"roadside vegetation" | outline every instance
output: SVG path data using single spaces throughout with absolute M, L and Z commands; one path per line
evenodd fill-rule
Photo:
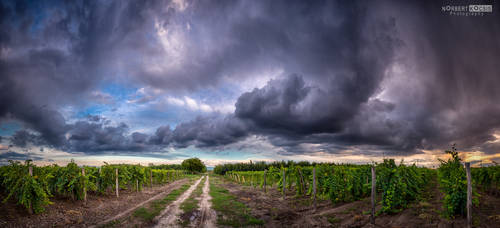
M 251 210 L 243 203 L 238 201 L 237 197 L 231 194 L 230 194 L 228 190 L 220 186 L 221 180 L 216 176 L 212 176 L 210 184 L 210 193 L 209 193 L 212 198 L 212 207 L 217 213 L 217 224 L 222 225 L 234 227 L 238 227 L 256 225 L 263 225 L 264 223 L 262 220 L 258 219 L 251 215 Z

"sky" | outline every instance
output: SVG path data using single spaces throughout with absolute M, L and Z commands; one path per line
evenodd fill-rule
M 478 164 L 500 163 L 500 13 L 494 1 L 278 1 L 153 0 L 149 1 L 0 1 L 0 164 L 7 164 L 8 160 L 34 160 L 37 164 L 66 163 L 73 158 L 80 164 L 99 165 L 104 161 L 112 163 L 179 163 L 185 158 L 198 157 L 210 166 L 230 162 L 290 160 L 360 163 L 377 162 L 385 157 L 432 167 L 448 156 L 443 152 L 455 144 L 463 159 Z M 493 4 L 492 12 L 475 13 L 452 11 L 450 6 Z

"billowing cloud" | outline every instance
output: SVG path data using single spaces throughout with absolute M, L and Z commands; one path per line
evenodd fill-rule
M 268 143 L 283 155 L 290 154 L 323 153 L 373 155 L 382 153 L 417 154 L 424 150 L 444 149 L 453 143 L 466 150 L 495 154 L 499 152 L 500 110 L 500 80 L 497 63 L 500 58 L 500 14 L 496 12 L 476 17 L 451 16 L 441 10 L 442 2 L 411 3 L 396 1 L 369 2 L 305 1 L 158 1 L 73 2 L 37 3 L 18 1 L 3 1 L 0 5 L 0 121 L 15 120 L 22 124 L 22 129 L 6 137 L 14 147 L 25 147 L 29 145 L 53 147 L 64 151 L 89 153 L 161 151 L 167 147 L 212 149 L 228 146 L 252 148 L 242 143 Z M 158 123 L 152 131 L 142 130 L 126 121 L 114 119 L 90 112 L 88 107 L 96 104 L 113 108 L 115 117 L 135 111 L 118 107 L 141 106 L 160 113 L 155 118 L 183 119 L 179 122 Z M 102 90 L 108 83 L 119 83 L 132 87 L 136 94 L 126 95 Z M 243 83 L 249 81 L 260 85 L 249 90 Z M 186 112 L 201 116 L 184 121 Z

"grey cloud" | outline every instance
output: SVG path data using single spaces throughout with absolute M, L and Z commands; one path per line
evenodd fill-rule
M 27 159 L 36 160 L 41 160 L 42 158 L 38 156 L 34 156 L 29 154 L 19 153 L 11 151 L 7 151 L 9 152 L 1 153 L 0 154 L 0 163 L 4 163 L 9 160 L 29 160 Z
M 374 7 L 373 13 L 361 14 L 348 21 L 342 21 L 343 14 L 331 21 L 341 21 L 330 36 L 315 36 L 313 31 L 307 37 L 313 41 L 319 37 L 328 38 L 329 43 L 315 42 L 326 51 L 303 52 L 303 57 L 294 56 L 294 40 L 287 36 L 268 35 L 288 29 L 270 29 L 269 33 L 252 32 L 252 26 L 243 22 L 238 25 L 249 29 L 239 33 L 265 48 L 270 40 L 282 42 L 270 48 L 271 52 L 285 46 L 290 58 L 300 62 L 289 68 L 301 72 L 310 72 L 302 77 L 293 75 L 283 80 L 270 81 L 265 87 L 245 93 L 237 100 L 235 116 L 254 123 L 257 128 L 250 128 L 253 133 L 268 135 L 270 142 L 291 152 L 306 153 L 299 145 L 303 143 L 323 143 L 326 151 L 335 153 L 351 146 L 367 149 L 364 153 L 373 153 L 404 154 L 418 153 L 418 149 L 444 149 L 456 142 L 462 150 L 480 149 L 490 153 L 500 152 L 495 144 L 485 143 L 494 139 L 492 134 L 500 129 L 498 98 L 498 73 L 494 67 L 500 52 L 498 13 L 478 18 L 449 16 L 440 11 L 440 3 L 428 3 L 406 4 L 400 3 L 379 8 Z M 386 78 L 386 72 L 393 63 L 406 61 L 411 75 L 405 77 L 416 77 L 417 82 L 401 87 L 408 91 L 391 88 L 392 84 L 382 84 Z M 374 98 L 382 90 L 387 90 L 391 97 L 390 102 Z M 344 7 L 360 13 L 363 7 Z M 262 31 L 277 21 L 263 23 Z M 313 29 L 328 34 L 313 24 L 308 25 Z M 400 56 L 409 56 L 399 59 L 394 59 L 394 51 Z M 260 37 L 252 37 L 253 34 L 267 34 Z M 300 22 L 294 28 L 300 31 Z M 484 34 L 480 40 L 476 34 Z M 313 48 L 315 44 L 303 46 Z M 467 27 L 474 28 L 472 33 Z M 412 49 L 416 53 L 407 53 Z M 393 11 L 388 9 L 402 9 Z
M 183 12 L 167 1 L 141 1 L 131 2 L 115 1 L 100 3 L 88 1 L 33 5 L 28 2 L 0 2 L 0 119 L 19 119 L 29 131 L 20 131 L 10 138 L 14 145 L 43 144 L 66 150 L 94 153 L 106 151 L 155 151 L 168 146 L 185 147 L 192 145 L 204 148 L 232 144 L 254 134 L 263 136 L 275 146 L 285 148 L 287 153 L 308 153 L 303 144 L 319 144 L 318 151 L 338 153 L 347 149 L 363 149 L 365 154 L 388 153 L 417 153 L 419 149 L 442 149 L 455 142 L 462 149 L 479 149 L 491 154 L 500 152 L 492 134 L 500 130 L 500 107 L 497 100 L 500 95 L 497 63 L 500 58 L 500 20 L 498 12 L 480 17 L 455 17 L 440 11 L 442 3 L 422 1 L 417 3 L 390 1 L 379 2 L 295 1 L 188 1 L 189 6 Z M 110 75 L 121 75 L 134 84 L 176 92 L 197 91 L 201 88 L 215 87 L 227 79 L 240 80 L 274 68 L 282 69 L 285 77 L 271 81 L 263 87 L 242 94 L 237 100 L 235 113 L 228 115 L 203 116 L 175 127 L 161 126 L 151 135 L 135 132 L 130 133 L 127 124 L 114 125 L 96 116 L 69 124 L 59 111 L 67 105 L 83 106 L 101 82 L 114 79 Z M 57 10 L 41 19 L 36 14 L 54 6 Z M 164 41 L 155 37 L 158 29 L 168 31 Z M 395 66 L 405 68 L 403 73 L 390 73 Z M 175 47 L 162 48 L 162 41 Z M 101 93 L 93 97 L 105 100 Z
M 150 143 L 157 145 L 169 145 L 172 139 L 172 132 L 169 125 L 166 126 L 162 126 L 158 128 L 157 129 L 155 133 L 150 139 Z
M 186 147 L 190 145 L 194 145 L 198 147 L 207 147 L 230 144 L 242 139 L 248 135 L 251 125 L 231 115 L 223 117 L 219 116 L 201 117 L 196 118 L 195 120 L 178 125 L 173 132 L 172 138 L 173 144 L 177 147 Z
M 40 144 L 36 142 L 39 141 L 39 137 L 25 130 L 19 130 L 21 131 L 17 131 L 14 135 L 13 134 L 10 140 L 11 142 L 14 146 L 24 147 L 29 143 L 31 143 Z
M 93 152 L 112 151 L 132 151 L 143 150 L 144 146 L 143 144 L 146 140 L 144 135 L 140 133 L 134 132 L 130 138 L 128 134 L 128 127 L 126 124 L 122 123 L 115 126 L 110 126 L 101 122 L 95 122 L 79 121 L 71 126 L 71 130 L 67 132 L 70 136 L 65 147 L 66 150 L 73 151 L 93 153 Z

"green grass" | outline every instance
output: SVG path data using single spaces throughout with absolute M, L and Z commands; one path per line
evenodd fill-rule
M 220 181 L 217 177 L 212 177 L 210 184 L 210 194 L 212 198 L 212 207 L 217 213 L 217 224 L 221 225 L 225 225 L 234 227 L 238 227 L 256 225 L 263 225 L 264 222 L 250 215 L 250 209 L 244 204 L 238 201 L 236 197 L 230 194 L 226 189 L 219 186 Z
M 341 221 L 340 219 L 333 216 L 331 217 L 329 217 L 327 218 L 328 222 L 332 224 L 332 225 L 335 224 L 339 223 Z
M 204 179 L 191 194 L 188 199 L 185 200 L 180 206 L 180 208 L 183 212 L 183 214 L 187 214 L 191 213 L 197 209 L 198 208 L 199 200 L 197 197 L 200 197 L 203 191 Z M 181 214 L 181 219 L 180 224 L 184 227 L 188 225 L 189 225 L 189 217 L 187 220 L 183 220 Z
M 153 201 L 150 205 L 152 205 L 148 208 L 142 207 L 135 210 L 133 214 L 133 216 L 137 217 L 149 222 L 153 220 L 165 207 L 165 206 L 174 201 L 184 192 L 191 186 L 188 184 L 184 184 L 179 188 L 174 190 L 168 194 L 165 198 L 158 200 Z
M 119 224 L 121 222 L 118 220 L 114 220 L 106 224 L 99 226 L 97 227 L 102 228 L 106 228 L 113 227 Z

